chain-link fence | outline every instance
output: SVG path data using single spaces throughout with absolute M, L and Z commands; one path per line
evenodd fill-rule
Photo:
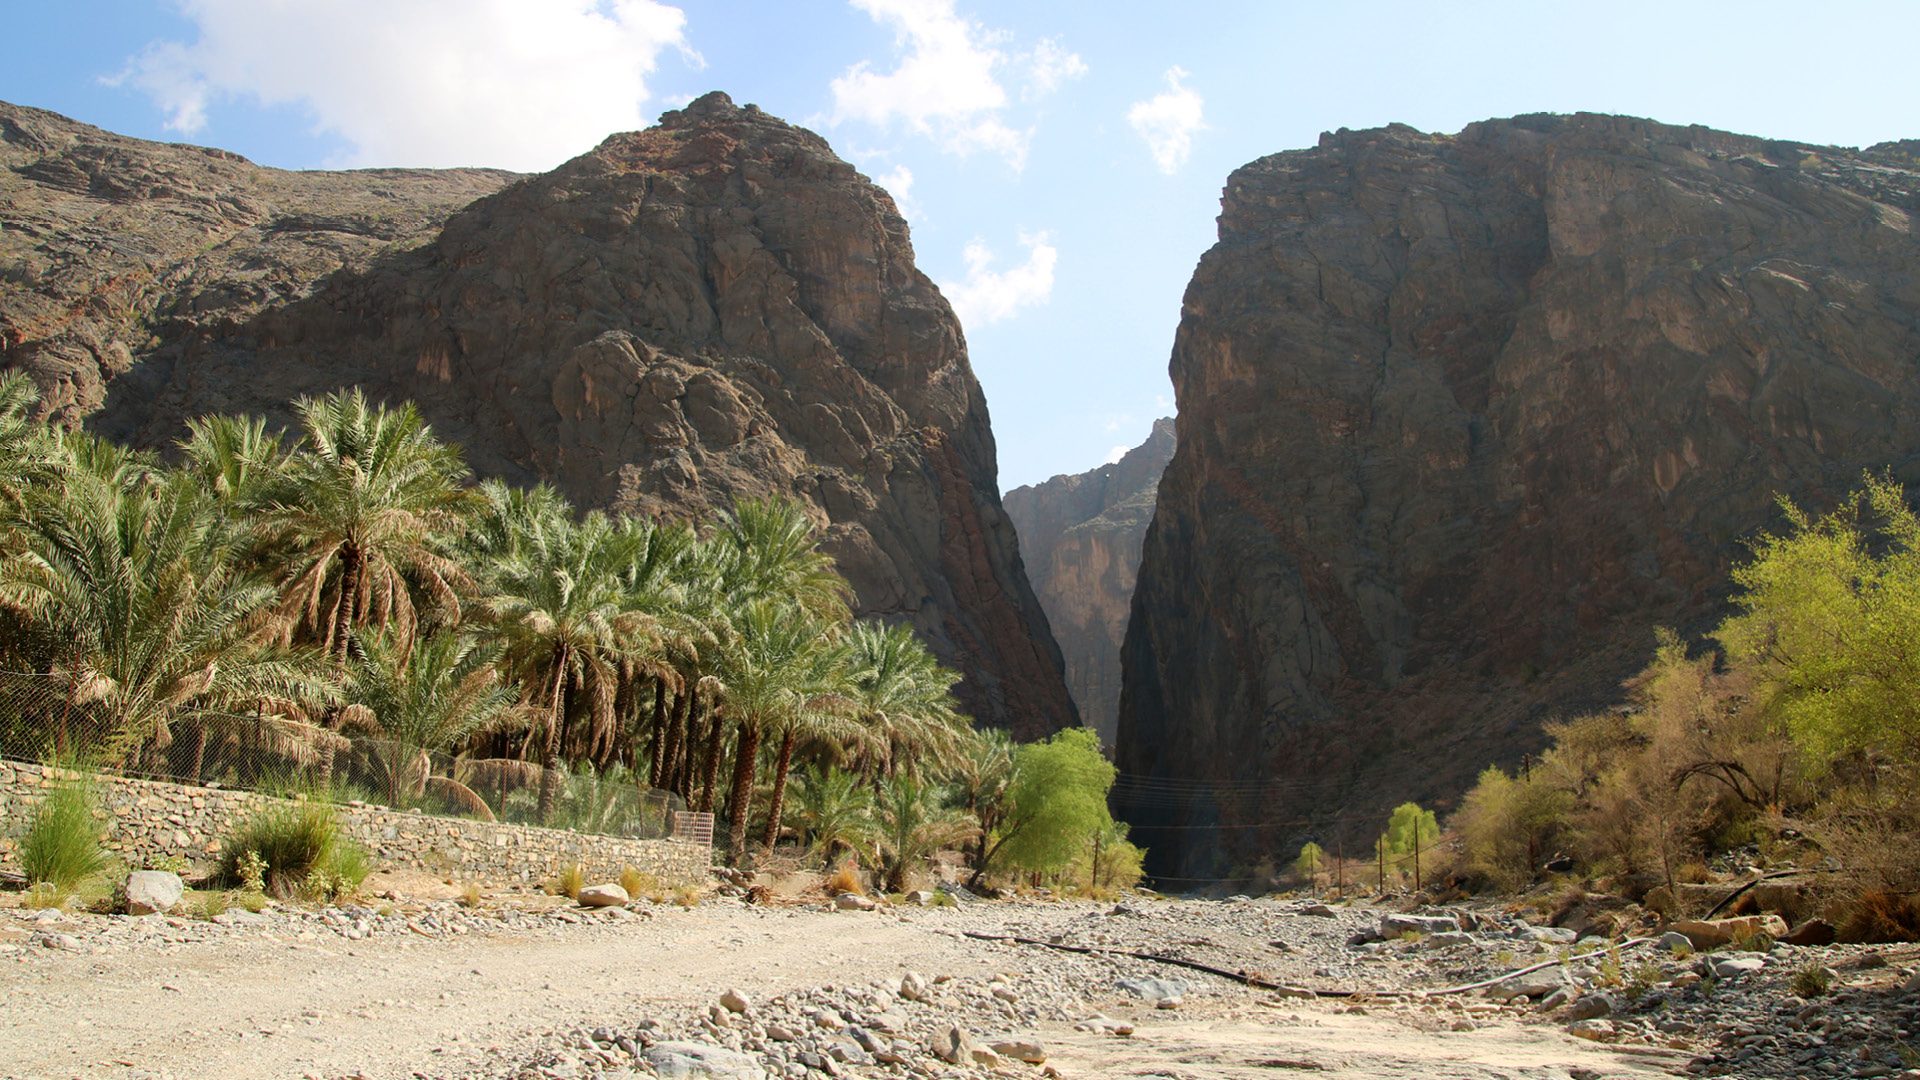
M 101 680 L 87 683 L 58 675 L 0 672 L 0 757 L 30 762 L 68 764 L 115 775 L 187 785 L 250 790 L 273 795 L 294 795 L 472 819 L 536 825 L 626 838 L 658 838 L 687 832 L 685 804 L 677 795 L 647 786 L 644 776 L 619 763 L 548 769 L 522 759 L 434 751 L 375 735 L 344 732 L 263 705 L 252 714 L 160 706 L 138 709 L 127 705 Z

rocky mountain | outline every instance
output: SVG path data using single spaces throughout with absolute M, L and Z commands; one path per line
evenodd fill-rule
M 1084 722 L 1099 732 L 1104 746 L 1114 746 L 1120 690 L 1120 654 L 1146 530 L 1152 516 L 1159 479 L 1174 451 L 1174 424 L 1171 418 L 1156 421 L 1147 440 L 1114 462 L 1084 473 L 1056 476 L 1042 483 L 1013 489 L 1003 497 L 1005 509 L 1017 528 L 1024 563 L 1065 660 L 1067 683 Z
M 1604 116 L 1520 116 L 1433 136 L 1402 127 L 1325 135 L 1317 147 L 1259 159 L 1232 174 L 1224 191 L 1218 238 L 1190 282 L 1170 367 L 1178 399 L 1178 448 L 1161 484 L 1125 645 L 1117 761 L 1125 775 L 1116 802 L 1167 877 L 1204 878 L 1314 837 L 1364 852 L 1392 804 L 1410 798 L 1446 806 L 1488 761 L 1511 762 L 1536 743 L 1541 718 L 1617 700 L 1619 680 L 1649 658 L 1655 625 L 1711 626 L 1742 538 L 1777 521 L 1775 493 L 1823 504 L 1856 484 L 1865 468 L 1920 482 L 1920 163 L 1914 142 L 1852 151 Z
M 30 109 L 0 111 L 4 363 L 33 371 L 62 412 L 115 437 L 166 447 L 189 417 L 212 411 L 254 411 L 285 422 L 290 398 L 355 383 L 386 399 L 412 399 L 483 475 L 552 482 L 579 503 L 641 513 L 695 515 L 745 496 L 790 493 L 814 508 L 863 613 L 910 623 L 966 677 L 958 692 L 977 718 L 1031 738 L 1077 721 L 1054 646 L 997 495 L 995 445 L 959 325 L 938 290 L 915 266 L 907 228 L 892 200 L 815 136 L 715 92 L 536 178 L 481 172 L 282 173 L 219 152 L 125 140 Z

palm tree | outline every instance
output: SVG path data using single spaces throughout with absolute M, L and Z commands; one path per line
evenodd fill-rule
M 722 592 L 738 605 L 771 598 L 789 602 L 812 614 L 828 620 L 845 619 L 849 585 L 837 571 L 831 557 L 819 550 L 815 527 L 799 503 L 790 499 L 742 500 L 721 518 L 720 539 L 725 552 L 720 571 Z
M 19 615 L 24 636 L 21 646 L 43 671 L 63 676 L 69 687 L 68 707 L 96 707 L 111 731 L 101 751 L 110 762 L 143 742 L 160 751 L 170 742 L 170 722 L 181 715 L 276 705 L 290 711 L 334 697 L 333 684 L 316 673 L 311 656 L 275 647 L 265 631 L 275 595 L 271 583 L 241 567 L 208 497 L 189 476 L 151 473 L 140 458 L 81 434 L 67 441 L 77 465 L 61 488 L 35 497 L 19 531 L 22 554 L 0 570 L 0 602 Z
M 184 469 L 196 478 L 216 500 L 243 515 L 252 514 L 268 502 L 277 486 L 285 481 L 290 454 L 280 434 L 269 429 L 265 420 L 258 417 L 209 416 L 189 421 L 187 438 L 180 443 Z
M 794 603 L 761 598 L 747 604 L 733 622 L 731 639 L 722 646 L 717 672 L 720 699 L 737 730 L 729 816 L 729 852 L 736 864 L 745 853 L 745 837 L 760 742 L 768 726 L 798 723 L 808 711 L 821 709 L 838 689 L 842 650 L 828 635 L 830 629 Z
M 863 724 L 869 728 L 880 751 L 879 770 L 888 776 L 903 768 L 917 773 L 924 765 L 936 773 L 949 772 L 960 760 L 970 728 L 950 693 L 960 676 L 939 664 L 907 626 L 864 621 L 854 623 L 850 636 L 852 659 L 851 697 Z
M 265 537 L 288 550 L 282 574 L 282 615 L 290 629 L 301 625 L 343 669 L 355 631 L 366 624 L 390 630 L 401 649 L 410 648 L 417 622 L 411 588 L 418 587 L 457 614 L 457 587 L 467 582 L 459 563 L 445 553 L 449 541 L 459 533 L 474 496 L 463 484 L 468 474 L 458 449 L 439 442 L 411 404 L 395 408 L 372 405 L 358 389 L 295 402 L 305 437 L 286 465 L 284 481 L 273 485 L 258 516 Z
M 16 511 L 24 508 L 27 492 L 33 488 L 54 481 L 64 470 L 65 458 L 59 440 L 48 425 L 35 419 L 32 414 L 39 401 L 39 392 L 32 379 L 22 372 L 10 371 L 0 375 L 0 506 Z
M 963 812 L 945 807 L 943 789 L 922 782 L 905 772 L 899 772 L 880 787 L 875 802 L 874 816 L 877 829 L 878 867 L 888 892 L 904 891 L 907 872 L 944 847 L 967 838 L 974 830 Z
M 517 673 L 539 707 L 539 719 L 530 731 L 543 770 L 538 809 L 543 820 L 551 812 L 556 794 L 558 764 L 566 745 L 572 692 L 583 692 L 590 721 L 598 728 L 613 724 L 621 661 L 649 629 L 652 618 L 631 608 L 624 576 L 632 559 L 630 536 L 596 512 L 577 523 L 565 518 L 534 517 L 520 524 L 512 553 L 490 568 L 483 605 L 504 644 L 506 667 Z
M 825 770 L 809 769 L 801 774 L 795 809 L 809 856 L 824 856 L 823 866 L 831 867 L 842 849 L 862 850 L 873 837 L 873 794 L 856 774 L 828 766 Z
M 482 646 L 469 636 L 442 629 L 421 638 L 407 656 L 384 636 L 362 639 L 363 652 L 353 662 L 345 700 L 365 710 L 371 729 L 379 734 L 391 805 L 399 806 L 420 794 L 431 771 L 418 769 L 420 756 L 449 751 L 481 731 L 514 721 L 518 687 L 504 681 L 494 663 L 499 649 Z
M 1009 794 L 1015 775 L 1014 742 L 1007 733 L 998 729 L 985 729 L 972 733 L 954 775 L 962 807 L 976 822 L 970 861 L 973 867 L 968 886 L 977 888 L 982 882 L 990 859 L 989 842 L 1006 816 Z

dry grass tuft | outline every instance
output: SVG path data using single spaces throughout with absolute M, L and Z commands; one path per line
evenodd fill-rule
M 631 866 L 625 866 L 619 876 L 618 881 L 629 897 L 634 899 L 645 898 L 655 903 L 663 902 L 670 894 L 658 877 L 653 874 L 641 871 Z
M 546 883 L 545 891 L 552 895 L 561 896 L 577 901 L 579 895 L 585 886 L 584 868 L 577 862 L 562 868 L 552 879 Z
M 839 864 L 826 880 L 825 887 L 830 896 L 845 893 L 865 894 L 856 863 L 853 859 L 848 859 Z
M 1870 943 L 1920 941 L 1920 903 L 1913 895 L 1881 890 L 1868 890 L 1850 904 L 1839 929 L 1839 941 L 1850 943 Z

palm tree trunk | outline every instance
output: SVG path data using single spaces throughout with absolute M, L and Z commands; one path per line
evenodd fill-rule
M 669 780 L 669 789 L 679 795 L 683 803 L 691 805 L 693 742 L 690 716 L 691 694 L 689 688 L 676 695 L 668 720 L 669 740 L 667 752 L 668 763 L 666 767 Z
M 547 728 L 542 744 L 540 757 L 541 773 L 538 801 L 538 818 L 543 824 L 549 820 L 557 794 L 556 762 L 561 742 L 560 724 L 564 714 L 567 667 L 567 649 L 565 645 L 556 645 L 554 655 L 555 676 L 551 694 L 551 702 Z
M 714 798 L 722 757 L 724 729 L 724 711 L 713 706 L 709 711 L 710 719 L 704 767 L 704 779 L 700 804 L 700 812 L 713 812 Z M 697 714 L 697 710 L 690 712 L 689 726 L 691 731 Z
M 744 856 L 746 833 L 760 733 L 758 723 L 743 719 L 739 726 L 729 811 L 729 862 L 737 866 Z
M 331 658 L 344 667 L 348 654 L 348 639 L 358 614 L 357 608 L 362 570 L 362 561 L 358 548 L 351 544 L 341 546 L 339 557 L 342 565 L 340 586 L 341 594 L 336 610 L 336 620 L 330 645 Z
M 796 737 L 794 725 L 788 724 L 785 728 L 777 761 L 771 798 L 770 815 L 764 845 L 770 855 L 776 846 L 779 836 L 785 789 L 789 774 Z
M 664 679 L 656 679 L 652 719 L 652 740 L 650 750 L 651 757 L 648 775 L 651 786 L 655 788 L 665 788 L 663 773 L 667 734 L 666 684 Z

